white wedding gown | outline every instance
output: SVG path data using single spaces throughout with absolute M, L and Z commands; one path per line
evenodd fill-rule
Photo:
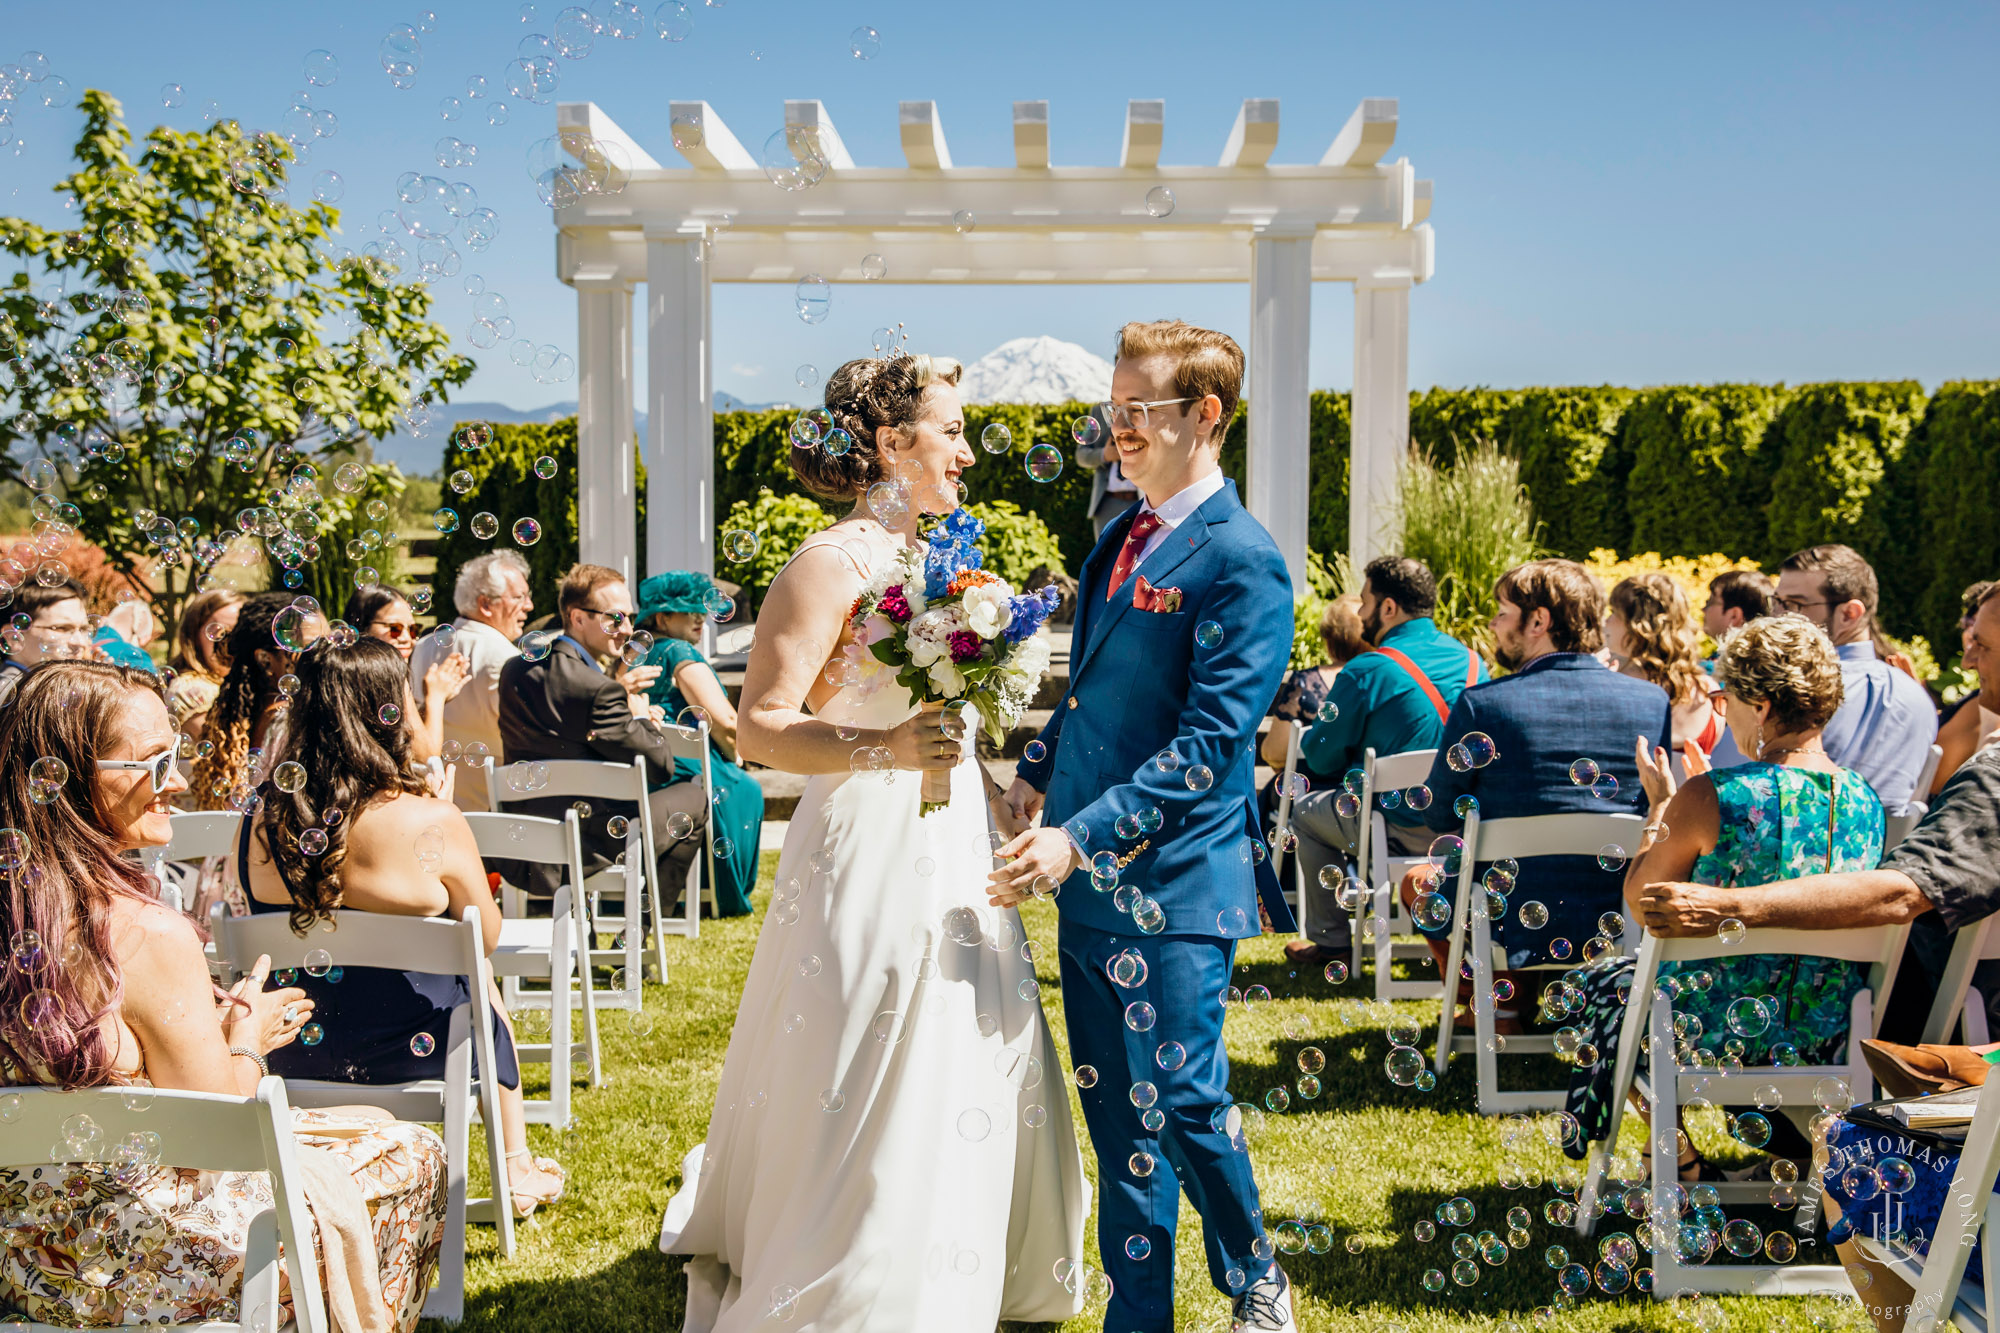
M 1040 1003 L 1017 912 L 988 905 L 989 823 L 980 776 L 970 756 L 953 774 L 950 807 L 920 817 L 917 773 L 813 776 L 792 820 L 729 1046 L 706 1143 L 686 1155 L 682 1187 L 667 1208 L 659 1248 L 688 1257 L 687 1333 L 730 1333 L 780 1324 L 821 1333 L 993 1333 L 997 1320 L 1058 1321 L 1077 1313 L 1080 1301 L 1059 1279 L 1063 1261 L 1081 1261 L 1088 1193 L 1059 1060 Z M 862 729 L 893 727 L 914 711 L 888 671 L 871 670 L 816 711 L 821 719 Z

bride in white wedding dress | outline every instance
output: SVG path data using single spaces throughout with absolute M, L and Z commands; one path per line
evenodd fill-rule
M 975 460 L 963 437 L 956 361 L 905 356 L 847 363 L 827 381 L 827 408 L 854 443 L 843 453 L 794 448 L 793 466 L 810 490 L 855 503 L 854 513 L 806 542 L 767 592 L 739 709 L 739 751 L 770 767 L 811 775 L 792 820 L 727 1054 L 706 1143 L 689 1152 L 662 1227 L 660 1249 L 688 1256 L 688 1333 L 734 1333 L 779 1322 L 821 1333 L 992 1333 L 997 1320 L 1054 1321 L 1074 1315 L 1088 1194 L 1065 1086 L 1017 912 L 989 905 L 991 780 L 937 711 L 919 713 L 891 673 L 843 642 L 845 617 L 875 561 L 916 538 L 916 513 L 955 505 L 958 474 Z M 919 815 L 921 769 L 951 770 L 950 806 Z M 885 476 L 909 482 L 902 509 L 880 490 L 871 509 L 866 489 Z M 871 772 L 868 761 L 888 751 L 894 768 Z

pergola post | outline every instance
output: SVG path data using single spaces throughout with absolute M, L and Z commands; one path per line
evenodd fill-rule
M 1409 443 L 1408 332 L 1409 274 L 1368 276 L 1356 281 L 1351 439 L 1349 549 L 1355 572 L 1396 542 L 1395 515 L 1399 474 Z
M 1270 531 L 1284 557 L 1295 595 L 1306 589 L 1310 486 L 1310 413 L 1309 346 L 1313 237 L 1310 231 L 1297 235 L 1260 233 L 1253 239 L 1250 277 L 1251 311 L 1246 391 L 1248 400 L 1247 509 Z
M 678 569 L 713 572 L 713 458 L 711 287 L 703 233 L 650 233 L 646 234 L 648 349 L 647 537 L 646 570 L 650 573 Z
M 579 391 L 577 426 L 578 532 L 580 560 L 619 570 L 629 584 L 637 577 L 632 318 L 630 285 L 622 280 L 577 280 Z

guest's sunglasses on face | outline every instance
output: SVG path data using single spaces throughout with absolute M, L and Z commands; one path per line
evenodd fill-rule
M 582 608 L 591 616 L 608 623 L 607 628 L 614 630 L 621 627 L 630 627 L 633 622 L 631 613 L 623 611 Z
M 171 778 L 177 751 L 173 746 L 156 755 L 143 760 L 98 760 L 95 765 L 99 771 L 143 771 L 149 774 L 152 791 L 157 794 L 163 791 Z
M 375 621 L 370 625 L 370 632 L 377 637 L 388 639 L 415 638 L 416 628 L 413 623 Z

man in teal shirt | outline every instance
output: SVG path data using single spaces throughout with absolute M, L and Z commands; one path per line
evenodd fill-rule
M 1301 965 L 1320 965 L 1351 949 L 1351 924 L 1333 891 L 1321 886 L 1321 871 L 1354 852 L 1363 811 L 1341 814 L 1342 778 L 1362 765 L 1370 747 L 1380 756 L 1440 747 L 1443 722 L 1463 689 L 1488 677 L 1478 653 L 1440 632 L 1432 618 L 1436 600 L 1435 577 L 1421 561 L 1401 556 L 1382 556 L 1366 565 L 1360 608 L 1364 638 L 1373 646 L 1342 669 L 1301 745 L 1302 765 L 1312 780 L 1313 790 L 1293 804 L 1293 822 L 1307 898 L 1307 938 L 1287 944 L 1287 957 Z M 1409 825 L 1396 822 L 1406 809 L 1399 796 L 1396 809 L 1385 811 L 1390 855 L 1420 855 L 1433 839 L 1416 814 Z

